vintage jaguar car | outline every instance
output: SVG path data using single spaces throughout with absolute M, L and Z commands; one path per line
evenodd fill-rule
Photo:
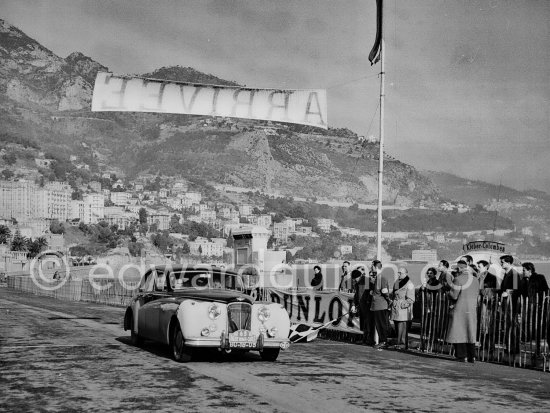
M 288 313 L 280 304 L 269 302 L 255 302 L 253 297 L 245 292 L 242 278 L 236 272 L 206 265 L 202 266 L 158 266 L 147 270 L 142 276 L 137 295 L 133 298 L 125 313 L 124 322 L 124 330 L 130 330 L 132 343 L 139 346 L 144 338 L 169 345 L 173 359 L 182 363 L 191 360 L 194 348 L 216 348 L 227 353 L 233 350 L 245 351 L 258 350 L 263 360 L 275 362 L 281 349 L 286 349 L 290 346 L 288 338 L 290 325 Z

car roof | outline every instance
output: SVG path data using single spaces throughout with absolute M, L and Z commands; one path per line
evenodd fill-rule
M 177 271 L 203 271 L 207 270 L 215 272 L 222 272 L 229 275 L 233 275 L 237 276 L 238 273 L 232 270 L 227 270 L 227 269 L 214 266 L 208 264 L 198 265 L 184 265 L 179 264 L 175 265 L 158 265 L 153 268 L 158 272 L 165 272 L 166 270 Z

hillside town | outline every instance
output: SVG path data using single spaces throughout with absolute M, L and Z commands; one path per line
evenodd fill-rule
M 108 170 L 91 175 L 89 182 L 82 181 L 77 185 L 59 181 L 46 181 L 38 172 L 55 166 L 58 161 L 46 157 L 42 151 L 34 161 L 36 169 L 14 165 L 3 174 L 6 179 L 0 180 L 0 264 L 3 271 L 22 269 L 38 249 L 59 251 L 79 262 L 86 256 L 104 255 L 109 249 L 127 249 L 130 255 L 159 254 L 176 262 L 207 262 L 217 264 L 234 264 L 231 235 L 233 231 L 247 227 L 260 227 L 265 230 L 268 250 L 283 251 L 282 259 L 286 262 L 305 263 L 327 262 L 344 259 L 362 259 L 376 255 L 374 240 L 377 232 L 348 226 L 336 218 L 310 216 L 302 211 L 285 215 L 272 207 L 279 201 L 274 196 L 269 203 L 258 202 L 249 189 L 223 185 L 206 185 L 202 192 L 200 186 L 184 178 L 149 174 L 143 174 L 133 179 L 124 177 L 120 170 Z M 437 261 L 439 249 L 451 245 L 460 246 L 464 241 L 487 238 L 488 229 L 461 232 L 429 231 L 383 231 L 386 260 Z M 432 210 L 462 214 L 468 213 L 472 208 L 465 204 L 443 201 L 438 205 L 431 205 Z M 490 231 L 491 237 L 511 237 L 516 232 L 512 229 L 495 229 Z M 90 170 L 77 156 L 71 156 L 70 161 L 74 170 Z M 325 238 L 321 255 L 312 250 L 311 245 Z M 9 158 L 3 149 L 2 162 L 9 163 Z M 359 210 L 357 203 L 343 209 Z M 96 240 L 95 247 L 90 245 L 90 239 Z

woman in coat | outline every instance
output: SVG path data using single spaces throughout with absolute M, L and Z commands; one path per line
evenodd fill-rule
M 395 348 L 408 350 L 408 332 L 412 318 L 412 314 L 413 304 L 415 300 L 415 291 L 413 283 L 409 280 L 407 268 L 401 267 L 398 271 L 398 278 L 395 282 L 393 288 L 393 299 L 391 307 L 391 317 L 394 322 L 395 329 L 397 334 L 397 342 Z
M 314 268 L 314 276 L 312 280 L 311 281 L 311 285 L 315 291 L 322 291 L 323 289 L 323 276 L 320 265 L 315 265 Z
M 461 260 L 457 264 L 458 266 L 457 275 L 452 282 L 450 291 L 448 293 L 451 303 L 449 328 L 446 341 L 455 345 L 455 354 L 458 360 L 463 362 L 468 361 L 472 363 L 475 361 L 475 351 L 477 320 L 477 306 L 479 291 L 479 281 L 474 277 L 471 269 L 466 262 Z

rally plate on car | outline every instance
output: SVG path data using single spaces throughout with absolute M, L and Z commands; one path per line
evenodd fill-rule
M 257 345 L 257 336 L 253 335 L 249 330 L 239 330 L 233 333 L 229 333 L 229 346 L 232 348 L 255 348 Z

